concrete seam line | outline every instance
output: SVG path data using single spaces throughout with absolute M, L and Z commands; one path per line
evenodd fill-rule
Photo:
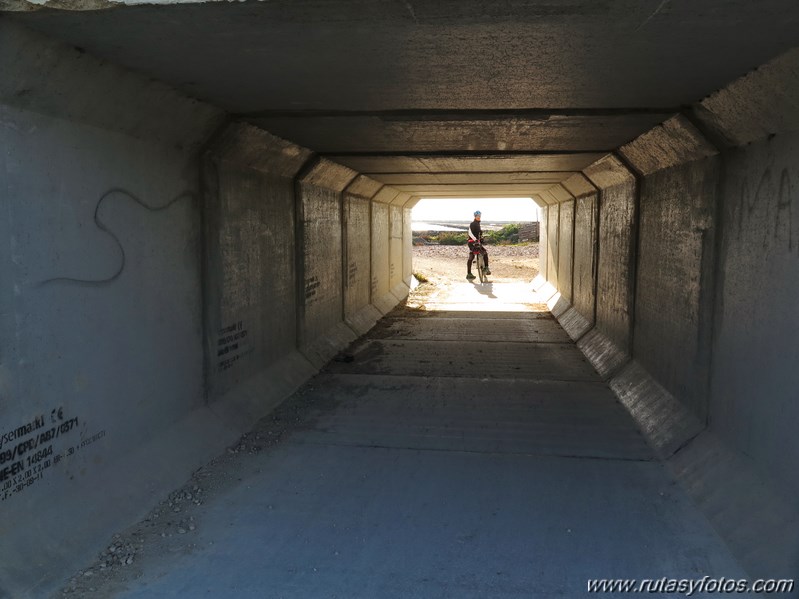
M 561 188 L 572 198 L 564 201 L 571 201 L 573 205 L 572 223 L 571 230 L 571 256 L 570 279 L 570 296 L 569 301 L 570 305 L 574 301 L 574 296 L 575 246 L 577 214 L 577 198 L 564 186 L 560 183 Z
M 346 191 L 362 174 L 356 173 L 338 194 L 340 229 L 341 237 L 340 246 L 341 290 L 341 309 L 340 313 L 342 322 L 346 320 L 346 293 L 349 286 L 348 276 L 349 252 L 348 217 L 348 212 L 346 208 Z
M 724 132 L 715 130 L 702 119 L 701 112 L 709 110 L 700 103 L 697 103 L 679 112 L 688 122 L 692 124 L 708 143 L 714 147 L 717 151 L 722 152 L 734 148 L 735 144 L 731 140 L 726 138 Z
M 700 291 L 699 336 L 706 334 L 707 350 L 705 380 L 702 381 L 705 401 L 704 412 L 704 427 L 708 427 L 710 423 L 710 400 L 712 383 L 714 339 L 718 319 L 717 314 L 721 314 L 721 307 L 718 302 L 719 290 L 724 286 L 719 284 L 719 278 L 723 281 L 724 273 L 721 268 L 722 230 L 726 166 L 726 152 L 732 148 L 732 144 L 725 144 L 723 136 L 714 132 L 704 122 L 696 111 L 702 104 L 696 104 L 680 113 L 718 153 L 718 179 L 716 183 L 716 199 L 713 211 L 713 240 L 712 247 L 713 255 L 711 259 L 712 267 L 711 274 L 708 278 L 711 289 L 709 298 L 702 298 L 702 292 Z M 707 330 L 703 332 L 702 325 L 704 318 L 703 314 L 709 309 L 709 323 L 705 324 Z M 706 267 L 700 261 L 700 282 L 704 279 L 703 273 Z M 700 290 L 705 289 L 705 284 L 701 283 Z M 709 160 L 713 156 L 701 160 Z
M 200 287 L 202 296 L 201 307 L 201 325 L 203 349 L 203 367 L 202 372 L 203 402 L 206 407 L 210 402 L 211 359 L 213 351 L 209 332 L 211 308 L 209 300 L 210 276 L 210 224 L 208 216 L 209 199 L 208 195 L 210 187 L 207 178 L 212 167 L 214 171 L 214 185 L 217 199 L 219 194 L 219 187 L 218 165 L 213 153 L 213 149 L 228 129 L 236 121 L 227 113 L 220 124 L 207 138 L 198 150 L 198 163 L 200 218 Z
M 683 110 L 680 114 L 693 126 L 705 140 L 709 144 L 719 153 L 721 153 L 733 147 L 731 145 L 723 143 L 723 139 L 718 135 L 714 134 L 712 131 L 696 113 L 693 106 L 689 109 Z
M 630 331 L 628 336 L 629 354 L 633 356 L 634 343 L 636 324 L 636 307 L 641 238 L 640 231 L 641 198 L 644 178 L 640 171 L 636 168 L 619 152 L 612 153 L 616 158 L 633 176 L 635 180 L 635 192 L 634 190 L 632 231 L 633 239 L 631 244 L 633 253 L 631 264 L 630 307 Z
M 585 336 L 593 330 L 595 329 L 595 325 L 592 325 L 581 334 L 578 338 L 573 340 L 575 344 L 579 343 Z
M 711 281 L 712 285 L 711 297 L 707 300 L 710 312 L 710 320 L 708 334 L 707 374 L 705 388 L 705 400 L 707 404 L 705 412 L 705 426 L 709 427 L 711 422 L 710 413 L 710 402 L 713 392 L 713 376 L 715 360 L 715 343 L 717 332 L 720 328 L 723 311 L 723 296 L 721 291 L 724 287 L 725 279 L 725 272 L 722 266 L 725 244 L 730 242 L 725 234 L 727 225 L 724 213 L 726 189 L 727 157 L 726 152 L 721 152 L 718 157 L 719 165 L 713 228 L 714 231 L 712 269 Z
M 369 303 L 374 305 L 374 293 L 372 287 L 372 282 L 374 278 L 373 251 L 374 235 L 373 216 L 374 200 L 382 191 L 386 186 L 386 184 L 382 184 L 369 200 L 369 272 L 370 276 L 368 288 L 369 288 Z
M 211 187 L 216 187 L 215 196 L 219 194 L 218 188 L 219 184 L 218 167 L 216 162 L 209 153 L 201 152 L 200 157 L 199 177 L 200 181 L 200 251 L 201 255 L 200 266 L 200 286 L 202 297 L 201 307 L 202 321 L 201 325 L 203 346 L 203 395 L 204 405 L 208 406 L 210 399 L 210 367 L 212 352 L 210 329 L 211 308 L 209 299 L 211 295 L 210 291 L 211 283 L 210 273 L 211 267 L 211 225 L 209 215 L 209 196 Z M 214 184 L 208 181 L 213 170 Z
M 603 197 L 604 193 L 601 187 L 598 186 L 584 170 L 582 175 L 597 189 L 596 196 L 594 222 L 595 231 L 594 240 L 594 248 L 592 264 L 593 292 L 594 297 L 593 306 L 593 317 L 592 319 L 593 325 L 592 329 L 596 327 L 597 317 L 598 287 L 600 244 L 600 227 L 601 223 L 600 214 Z
M 305 315 L 305 297 L 304 236 L 304 214 L 302 194 L 302 179 L 315 168 L 322 159 L 315 153 L 310 155 L 294 176 L 294 206 L 295 228 L 294 250 L 295 258 L 295 287 L 297 311 L 296 326 L 296 346 L 298 350 L 302 343 L 302 325 Z

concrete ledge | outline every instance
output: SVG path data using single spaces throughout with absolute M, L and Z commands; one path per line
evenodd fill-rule
M 571 307 L 561 315 L 557 317 L 559 323 L 573 341 L 577 342 L 580 339 L 594 326 L 579 312 L 575 308 Z
M 539 196 L 547 206 L 558 205 L 559 201 L 558 197 L 553 193 L 551 188 L 540 192 Z
M 344 322 L 358 335 L 364 335 L 370 330 L 383 315 L 374 305 L 368 304 L 353 314 L 346 317 Z
M 531 282 L 531 284 L 533 291 L 538 292 L 546 283 L 546 278 L 539 273 Z
M 356 340 L 357 336 L 353 330 L 343 322 L 333 326 L 316 339 L 300 347 L 300 352 L 315 368 L 320 369 L 328 363 L 334 356 L 351 343 Z
M 366 199 L 372 199 L 385 185 L 365 175 L 359 175 L 346 187 L 344 191 L 346 194 Z
M 762 478 L 756 464 L 746 457 L 732 450 L 712 431 L 705 431 L 666 462 L 676 478 L 709 520 L 752 578 L 795 578 L 799 561 L 799 511 L 795 497 L 786 497 L 779 493 L 772 481 Z
M 559 295 L 559 293 L 553 284 L 547 281 L 535 291 L 539 294 L 539 300 L 543 303 L 548 303 L 555 295 Z
M 387 292 L 379 297 L 373 299 L 373 306 L 383 315 L 384 315 L 392 311 L 396 307 L 400 300 L 391 292 Z
M 660 386 L 638 362 L 630 362 L 610 380 L 609 384 L 619 399 L 627 408 L 642 430 L 660 458 L 665 459 L 671 456 L 703 430 L 704 424 L 683 404 Z
M 554 317 L 558 319 L 567 311 L 572 307 L 570 302 L 563 298 L 560 292 L 559 292 L 547 300 L 547 306 Z
M 400 206 L 404 206 L 405 204 L 409 203 L 412 198 L 411 194 L 404 192 L 399 192 L 398 194 L 391 202 L 392 205 Z
M 612 155 L 609 155 L 587 167 L 583 172 L 588 179 L 598 188 L 603 189 L 627 183 L 634 182 L 635 178 L 628 168 L 624 166 L 618 158 Z
M 775 134 L 799 131 L 799 49 L 794 48 L 730 84 L 693 107 L 694 114 L 699 121 L 728 144 L 732 146 L 740 146 Z
M 678 115 L 643 134 L 631 142 L 621 147 L 618 152 L 631 163 L 637 170 L 646 175 L 681 164 L 703 159 L 718 153 L 715 147 L 703 137 L 699 130 L 682 115 Z
M 189 152 L 197 150 L 227 119 L 225 112 L 214 106 L 186 97 L 164 84 L 150 78 L 99 59 L 72 46 L 55 40 L 0 17 L 0 55 L 2 59 L 2 76 L 0 80 L 0 103 L 20 109 L 63 118 L 69 121 L 85 123 L 107 130 L 120 132 L 133 138 L 183 147 Z
M 405 300 L 408 296 L 410 292 L 410 287 L 403 281 L 391 288 L 390 293 L 392 295 L 396 298 L 397 302 L 398 303 Z
M 312 152 L 246 123 L 238 122 L 230 125 L 216 137 L 207 153 L 213 159 L 234 164 L 240 168 L 249 168 L 274 175 L 293 178 L 310 157 Z
M 344 166 L 326 159 L 322 158 L 306 173 L 301 177 L 300 182 L 304 185 L 311 185 L 340 192 L 350 185 L 358 175 L 356 171 Z
M 612 376 L 625 364 L 630 361 L 630 356 L 625 352 L 619 349 L 611 340 L 594 328 L 584 336 L 577 344 L 578 347 L 583 353 L 600 375 L 606 380 Z
M 303 355 L 296 351 L 289 354 L 262 372 L 242 383 L 210 404 L 209 408 L 225 424 L 243 432 L 250 429 L 257 421 L 265 416 L 318 371 Z
M 373 201 L 388 204 L 392 203 L 393 200 L 396 199 L 400 192 L 392 187 L 384 186 L 372 199 Z
M 547 190 L 551 198 L 557 203 L 573 200 L 574 198 L 571 193 L 560 184 L 557 184 Z
M 594 186 L 585 176 L 580 173 L 576 173 L 561 183 L 561 184 L 571 195 L 577 198 L 594 194 L 598 191 Z

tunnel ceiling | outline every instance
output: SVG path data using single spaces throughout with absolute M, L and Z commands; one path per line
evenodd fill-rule
M 411 0 L 278 0 L 270 1 L 187 3 L 165 6 L 122 6 L 90 11 L 39 10 L 6 14 L 16 20 L 104 59 L 148 75 L 383 182 L 416 195 L 516 194 L 547 188 L 797 43 L 796 0 L 758 1 L 631 0 L 497 1 L 457 0 L 422 2 Z

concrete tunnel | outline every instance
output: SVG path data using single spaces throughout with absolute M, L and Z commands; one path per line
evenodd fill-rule
M 540 274 L 531 286 L 640 428 L 657 457 L 750 576 L 795 578 L 799 570 L 799 368 L 799 92 L 798 7 L 794 1 L 491 2 L 311 1 L 183 2 L 0 0 L 0 145 L 3 159 L 0 276 L 0 457 L 0 597 L 44 596 L 94 556 L 114 533 L 133 522 L 251 427 L 408 296 L 412 278 L 411 209 L 421 197 L 531 196 L 541 208 Z

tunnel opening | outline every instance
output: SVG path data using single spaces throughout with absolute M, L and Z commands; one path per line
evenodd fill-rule
M 414 244 L 411 256 L 413 277 L 422 284 L 414 287 L 405 304 L 420 310 L 505 311 L 541 309 L 540 302 L 530 300 L 531 282 L 538 274 L 538 247 L 537 243 L 538 213 L 532 198 L 503 198 L 472 197 L 459 199 L 423 198 L 413 208 L 411 214 Z M 474 213 L 480 211 L 479 225 L 489 267 L 483 279 L 479 277 L 477 256 L 469 242 L 473 234 L 472 223 L 476 221 Z M 461 302 L 453 301 L 458 294 Z
M 617 566 L 635 557 L 635 575 L 730 571 L 754 577 L 790 577 L 799 571 L 797 389 L 799 211 L 797 207 L 798 8 L 787 0 L 694 7 L 677 2 L 530 3 L 276 2 L 208 3 L 129 7 L 97 1 L 66 11 L 10 0 L 0 15 L 0 141 L 4 208 L 0 214 L 0 321 L 0 506 L 6 523 L 0 566 L 0 595 L 39 597 L 96 555 L 112 534 L 147 514 L 150 507 L 269 415 L 299 388 L 329 408 L 323 390 L 340 384 L 343 411 L 330 410 L 295 430 L 306 447 L 287 444 L 261 466 L 276 476 L 260 488 L 272 503 L 231 495 L 242 514 L 278 506 L 286 528 L 254 528 L 250 556 L 270 551 L 266 566 L 243 559 L 215 582 L 221 595 L 258 570 L 288 584 L 311 584 L 317 570 L 326 574 L 309 595 L 342 582 L 368 580 L 372 596 L 446 587 L 467 578 L 464 596 L 503 573 L 507 597 L 528 589 L 572 595 L 583 593 L 585 579 L 628 575 Z M 413 284 L 412 209 L 420 198 L 467 194 L 532 196 L 541 209 L 538 273 L 517 302 L 504 303 L 501 287 L 415 318 L 396 312 Z M 344 552 L 321 532 L 331 523 L 364 531 L 354 514 L 362 514 L 379 538 L 427 539 L 416 578 L 368 560 L 387 551 L 400 563 L 415 552 L 348 540 L 348 571 L 330 561 Z M 274 550 L 308 530 L 319 566 L 294 576 L 294 556 Z M 121 246 L 125 268 L 102 285 L 38 283 L 76 273 L 116 273 Z M 469 347 L 470 322 L 483 319 L 489 347 L 484 369 Z M 131 201 L 104 203 L 98 220 L 96 199 L 121 189 L 161 211 Z M 429 421 L 446 417 L 445 404 L 456 407 L 452 430 L 425 434 Z M 515 547 L 508 568 L 485 558 L 487 546 Z M 562 527 L 539 529 L 530 514 L 559 514 Z M 346 470 L 370 441 L 376 446 L 366 466 Z M 524 572 L 563 572 L 566 564 L 574 580 L 528 576 Z M 655 541 L 645 533 L 650 518 L 665 525 Z M 510 305 L 511 312 L 471 310 L 469 305 Z M 334 481 L 348 481 L 365 492 L 351 496 Z M 476 456 L 482 467 L 454 459 L 453 453 Z M 504 523 L 469 531 L 470 520 Z M 476 387 L 497 406 L 470 399 Z M 470 503 L 474 479 L 484 493 Z M 284 544 L 263 544 L 270 531 Z M 307 471 L 298 497 L 291 487 Z M 551 332 L 557 342 L 535 344 Z

